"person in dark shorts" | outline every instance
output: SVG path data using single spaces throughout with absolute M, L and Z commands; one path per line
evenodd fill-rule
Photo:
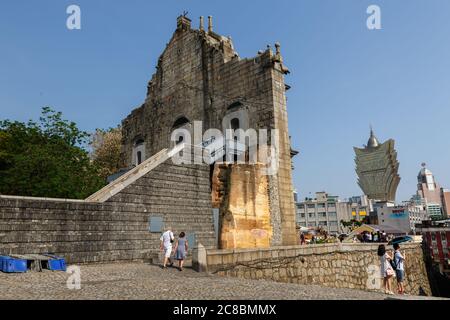
M 179 264 L 179 271 L 183 271 L 183 264 L 187 254 L 188 248 L 188 241 L 186 238 L 186 234 L 183 232 L 181 232 L 175 246 L 175 259 L 178 260 Z

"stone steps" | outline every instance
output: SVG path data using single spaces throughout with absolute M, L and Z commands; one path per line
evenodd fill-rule
M 87 202 L 104 202 L 106 201 L 143 176 L 170 158 L 175 154 L 183 150 L 185 144 L 180 144 L 176 146 L 171 150 L 164 149 L 131 170 L 126 173 L 85 200 Z

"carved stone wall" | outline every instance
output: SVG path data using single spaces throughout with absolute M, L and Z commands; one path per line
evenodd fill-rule
M 192 141 L 193 145 L 201 142 L 201 136 L 205 130 L 213 128 L 221 130 L 226 126 L 223 122 L 229 118 L 230 113 L 238 112 L 246 122 L 245 127 L 256 129 L 278 129 L 280 134 L 278 172 L 275 177 L 269 179 L 271 216 L 276 215 L 272 221 L 278 224 L 273 226 L 277 235 L 273 238 L 276 244 L 296 244 L 295 225 L 295 211 L 291 171 L 290 143 L 288 129 L 284 76 L 288 72 L 282 61 L 279 45 L 276 45 L 276 52 L 269 48 L 255 57 L 246 59 L 239 58 L 230 39 L 211 31 L 198 30 L 192 29 L 190 20 L 185 17 L 180 17 L 174 34 L 159 59 L 156 72 L 149 81 L 147 98 L 142 106 L 132 112 L 123 122 L 123 143 L 122 158 L 125 166 L 131 165 L 133 148 L 137 140 L 143 139 L 145 144 L 146 157 L 150 157 L 162 149 L 170 146 L 170 136 L 178 119 L 185 118 L 191 123 L 201 120 L 203 127 L 200 136 L 200 141 Z

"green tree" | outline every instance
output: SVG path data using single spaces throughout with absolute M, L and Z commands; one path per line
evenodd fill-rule
M 354 229 L 354 228 L 362 226 L 363 222 L 361 221 L 355 220 L 357 219 L 353 219 L 349 221 L 347 221 L 341 220 L 341 222 L 342 226 L 347 228 Z
M 26 123 L 8 120 L 0 121 L 0 194 L 41 197 L 48 197 L 81 199 L 85 198 L 99 189 L 105 184 L 99 173 L 99 169 L 91 161 L 85 148 L 89 141 L 89 134 L 78 129 L 75 123 L 62 119 L 62 112 L 56 112 L 48 107 L 44 107 L 38 123 L 30 120 Z

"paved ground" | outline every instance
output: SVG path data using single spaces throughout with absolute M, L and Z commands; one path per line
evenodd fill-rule
M 227 300 L 231 299 L 240 300 L 255 300 L 262 299 L 266 300 L 283 299 L 293 300 L 310 299 L 351 299 L 378 300 L 387 298 L 382 294 L 346 289 L 334 289 L 321 287 L 279 283 L 267 281 L 246 280 L 213 276 L 187 269 L 181 272 L 173 268 L 164 270 L 157 266 L 135 263 L 129 264 L 90 265 L 81 267 L 81 290 L 69 290 L 66 284 L 69 274 L 62 272 L 56 272 L 46 271 L 41 273 L 31 272 L 24 274 L 6 274 L 0 273 L 0 286 L 1 294 L 0 299 L 57 299 L 70 300 L 89 299 L 123 300 L 132 299 L 141 300 L 154 299 L 163 300 L 172 299 L 201 300 L 208 299 Z

